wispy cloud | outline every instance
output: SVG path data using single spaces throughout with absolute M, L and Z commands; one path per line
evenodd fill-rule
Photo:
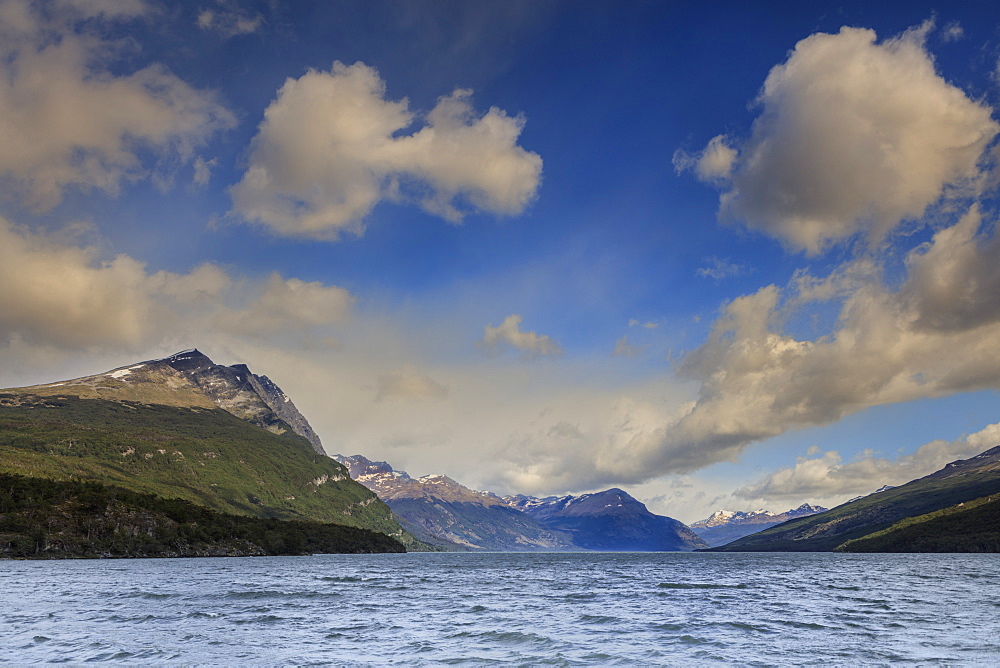
M 719 258 L 714 256 L 708 259 L 709 264 L 697 270 L 697 275 L 719 281 L 728 278 L 740 276 L 750 273 L 750 268 L 745 265 L 735 263 L 727 259 Z
M 485 325 L 484 330 L 484 335 L 479 344 L 487 350 L 496 352 L 508 347 L 520 351 L 525 358 L 533 358 L 543 356 L 552 356 L 561 354 L 564 350 L 557 342 L 547 335 L 540 335 L 533 331 L 522 331 L 520 327 L 522 322 L 522 316 L 515 314 L 511 314 L 498 326 Z

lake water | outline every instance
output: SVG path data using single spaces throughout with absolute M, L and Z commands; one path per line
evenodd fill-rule
M 105 661 L 117 664 L 317 664 L 372 665 L 511 664 L 548 665 L 834 664 L 932 664 L 997 665 L 1000 655 L 1000 555 L 687 554 L 676 553 L 578 554 L 518 554 L 325 555 L 312 557 L 0 562 L 0 663 Z

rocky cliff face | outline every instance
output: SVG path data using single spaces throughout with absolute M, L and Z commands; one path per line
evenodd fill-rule
M 371 461 L 360 455 L 348 457 L 333 455 L 335 460 L 345 465 L 353 478 L 373 491 L 388 505 L 403 526 L 420 540 L 447 549 L 520 551 L 531 550 L 561 550 L 574 549 L 574 545 L 566 534 L 548 529 L 532 518 L 510 507 L 495 494 L 470 489 L 443 475 L 430 475 L 415 479 L 402 471 L 396 471 L 386 462 Z
M 235 415 L 279 434 L 287 426 L 308 440 L 318 454 L 326 454 L 319 438 L 307 421 L 281 389 L 267 377 L 253 374 L 244 363 L 228 366 L 218 365 L 195 348 L 155 362 L 162 362 L 182 373 L 196 385 L 219 407 Z
M 585 549 L 611 551 L 689 551 L 709 546 L 682 523 L 672 518 L 653 514 L 641 503 L 620 489 L 613 488 L 600 492 L 575 496 L 549 497 L 541 499 L 520 495 L 503 498 L 508 505 L 528 514 L 550 529 L 569 532 L 576 546 Z

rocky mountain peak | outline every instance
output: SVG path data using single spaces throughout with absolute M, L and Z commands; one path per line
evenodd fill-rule
M 215 364 L 208 356 L 196 349 L 188 349 L 164 358 L 145 361 L 91 376 L 21 389 L 42 395 L 66 394 L 81 397 L 195 408 L 220 408 L 238 417 L 276 433 L 281 433 L 289 429 L 307 439 L 317 453 L 326 455 L 318 436 L 287 396 L 268 378 L 254 374 L 245 364 L 226 366 Z
M 488 506 L 501 506 L 505 505 L 501 499 L 492 493 L 473 490 L 442 474 L 431 474 L 414 479 L 405 472 L 396 470 L 386 462 L 369 460 L 361 455 L 355 455 L 348 457 L 341 455 L 333 455 L 334 459 L 347 467 L 352 478 L 369 488 L 384 500 L 432 498 L 452 503 L 457 502 Z
M 244 363 L 227 366 L 215 364 L 211 359 L 196 349 L 190 349 L 153 362 L 161 362 L 182 373 L 219 407 L 241 418 L 277 433 L 284 431 L 286 424 L 294 432 L 306 438 L 317 453 L 326 455 L 319 438 L 306 420 L 277 385 L 265 377 L 255 375 Z
M 214 362 L 208 357 L 196 349 L 189 349 L 177 353 L 161 360 L 153 360 L 164 362 L 176 370 L 183 372 L 197 371 L 208 367 L 215 366 Z

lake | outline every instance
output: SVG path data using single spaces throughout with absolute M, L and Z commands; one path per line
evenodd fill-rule
M 0 663 L 105 661 L 118 664 L 237 664 L 456 665 L 511 664 L 548 665 L 834 664 L 996 664 L 1000 657 L 1000 555 L 954 555 L 611 553 L 419 554 L 390 555 L 320 555 L 309 557 L 38 561 L 0 561 Z

